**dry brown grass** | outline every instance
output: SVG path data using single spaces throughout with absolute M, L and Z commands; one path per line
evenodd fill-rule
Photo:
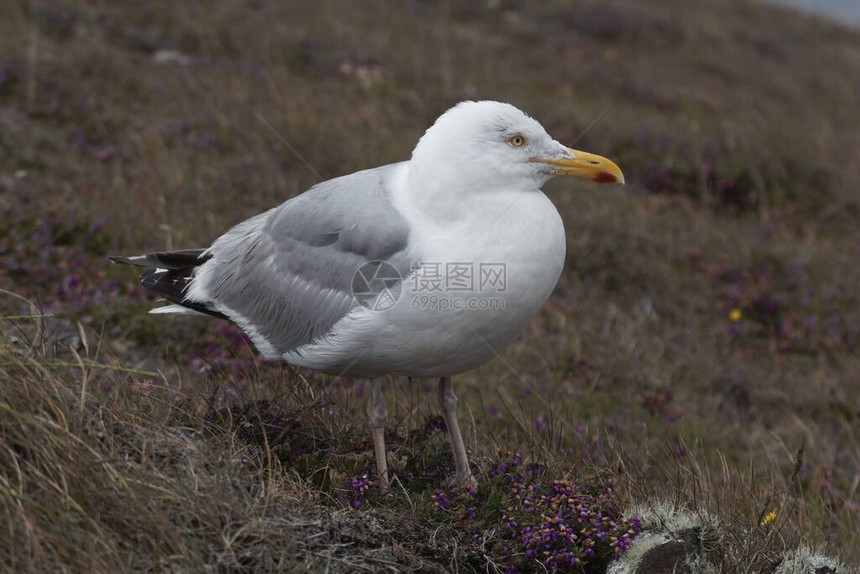
M 338 404 L 327 393 L 285 373 L 263 379 L 244 397 L 243 408 L 229 409 L 202 386 L 186 388 L 179 379 L 119 365 L 107 358 L 84 328 L 36 316 L 5 321 L 0 341 L 0 435 L 3 447 L 0 457 L 0 508 L 5 532 L 0 542 L 3 572 L 215 571 L 219 572 L 372 571 L 434 558 L 438 570 L 452 543 L 450 536 L 429 546 L 430 529 L 410 519 L 403 498 L 360 513 L 343 506 L 337 497 L 345 469 L 364 468 L 373 461 Z M 287 434 L 273 432 L 267 411 L 259 410 L 263 400 L 275 402 L 288 419 Z M 389 544 L 396 537 L 405 545 L 414 537 L 415 547 L 407 549 Z M 56 342 L 81 337 L 73 348 Z M 292 384 L 286 388 L 276 388 L 284 379 Z
M 201 440 L 199 422 L 195 423 L 189 402 L 169 399 L 166 381 L 108 370 L 119 389 L 109 395 L 93 383 L 97 381 L 92 368 L 56 367 L 59 358 L 78 358 L 49 356 L 50 351 L 34 341 L 28 343 L 19 336 L 14 344 L 6 331 L 2 344 L 2 438 L 1 510 L 5 533 L 1 541 L 4 568 L 11 572 L 39 572 L 56 571 L 101 572 L 197 569 L 204 562 L 224 571 L 239 567 L 288 570 L 302 562 L 297 556 L 296 537 L 305 528 L 319 527 L 316 521 L 302 516 L 303 500 L 300 483 L 266 480 L 266 469 L 240 445 L 223 440 Z
M 381 568 L 391 563 L 445 569 L 457 555 L 467 567 L 479 567 L 452 526 L 433 538 L 413 518 L 412 507 L 428 497 L 426 484 L 356 512 L 342 509 L 334 486 L 315 481 L 314 474 L 363 444 L 361 409 L 343 388 L 308 412 L 295 408 L 332 384 L 266 368 L 244 377 L 267 383 L 238 401 L 277 400 L 326 454 L 307 463 L 272 455 L 213 412 L 234 359 L 203 373 L 189 363 L 219 336 L 210 322 L 146 318 L 147 299 L 131 286 L 135 278 L 100 265 L 106 253 L 205 245 L 230 225 L 293 196 L 320 179 L 402 159 L 437 113 L 465 97 L 512 101 L 538 118 L 556 138 L 618 159 L 631 183 L 625 193 L 557 183 L 547 189 L 567 223 L 569 256 L 560 286 L 529 331 L 497 360 L 457 380 L 472 452 L 479 461 L 519 447 L 563 472 L 616 474 L 623 499 L 661 495 L 721 514 L 729 526 L 725 571 L 736 571 L 755 554 L 763 572 L 778 551 L 805 539 L 854 562 L 860 561 L 860 354 L 860 195 L 860 116 L 860 33 L 747 0 L 654 1 L 615 0 L 485 8 L 468 3 L 270 3 L 256 2 L 101 4 L 17 0 L 0 8 L 0 287 L 25 294 L 57 316 L 37 343 L 30 320 L 4 321 L 0 353 L 1 506 L 7 569 L 40 571 L 63 564 L 71 571 L 218 569 Z M 396 385 L 396 445 L 408 459 L 418 451 L 405 440 L 432 410 L 420 386 Z M 75 363 L 70 344 L 88 361 L 163 373 L 158 378 L 120 371 L 51 367 L 51 363 Z M 156 62 L 159 50 L 179 51 L 189 63 Z M 79 318 L 87 326 L 89 359 L 73 326 Z M 769 510 L 778 511 L 779 528 L 756 527 Z M 27 314 L 29 307 L 7 297 L 6 315 Z M 116 294 L 88 297 L 114 279 L 122 283 Z M 336 468 L 334 475 L 362 471 L 362 458 Z M 83 275 L 84 295 L 67 286 L 72 275 Z

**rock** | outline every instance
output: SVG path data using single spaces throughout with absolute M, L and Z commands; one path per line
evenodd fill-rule
M 637 516 L 642 520 L 643 530 L 634 540 L 629 550 L 616 562 L 609 567 L 606 574 L 716 574 L 717 570 L 711 560 L 711 555 L 718 547 L 722 536 L 719 521 L 705 512 L 696 513 L 678 509 L 669 503 L 661 502 L 652 505 L 636 507 L 630 510 L 629 514 Z
M 807 547 L 801 547 L 801 548 L 791 551 L 785 553 L 784 557 L 775 570 L 773 574 L 856 574 L 855 570 L 850 569 L 844 564 L 838 560 L 823 555 L 817 554 Z

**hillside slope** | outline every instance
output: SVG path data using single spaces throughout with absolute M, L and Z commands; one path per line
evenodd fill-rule
M 463 512 L 439 512 L 438 495 L 449 465 L 443 437 L 436 433 L 431 382 L 390 384 L 394 454 L 404 488 L 387 501 L 363 494 L 361 478 L 372 469 L 364 429 L 361 385 L 259 363 L 239 332 L 218 322 L 146 316 L 151 301 L 137 286 L 133 272 L 104 265 L 106 254 L 207 245 L 230 225 L 294 196 L 319 180 L 405 158 L 435 116 L 462 99 L 508 100 L 534 116 L 559 140 L 616 159 L 628 179 L 624 191 L 562 181 L 547 186 L 568 230 L 568 259 L 559 287 L 527 333 L 497 360 L 456 380 L 471 453 L 487 473 L 520 452 L 554 477 L 596 487 L 615 484 L 606 512 L 659 496 L 722 516 L 727 533 L 724 572 L 752 560 L 766 573 L 781 551 L 805 540 L 849 560 L 860 561 L 860 174 L 860 33 L 779 7 L 745 0 L 620 0 L 561 2 L 321 2 L 91 3 L 16 0 L 0 6 L 0 287 L 35 303 L 4 294 L 0 367 L 0 508 L 8 570 L 42 570 L 62 562 L 73 572 L 123 568 L 287 570 L 299 566 L 346 571 L 364 568 L 482 569 L 503 551 L 484 542 L 499 516 L 487 509 L 475 526 Z

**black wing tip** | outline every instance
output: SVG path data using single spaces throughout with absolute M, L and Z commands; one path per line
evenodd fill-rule
M 185 269 L 200 266 L 211 258 L 212 254 L 203 249 L 188 249 L 165 252 L 154 252 L 133 256 L 124 256 L 114 255 L 108 256 L 108 261 L 113 264 L 131 265 L 141 267 L 155 267 L 171 269 Z
M 112 264 L 130 265 L 140 267 L 155 267 L 158 262 L 152 258 L 151 254 L 145 254 L 147 255 L 131 256 L 124 256 L 114 255 L 108 256 L 108 261 Z
M 175 279 L 175 274 L 171 276 L 166 270 L 160 270 L 153 267 L 142 270 L 140 278 L 140 283 L 146 288 L 152 290 L 156 290 L 157 287 L 170 285 L 173 281 L 167 281 L 162 286 L 162 280 L 166 278 Z
M 212 255 L 201 249 L 168 252 L 159 252 L 130 257 L 113 255 L 108 257 L 108 261 L 112 264 L 132 265 L 146 268 L 141 271 L 140 282 L 144 288 L 162 297 L 170 302 L 216 318 L 230 320 L 226 315 L 201 303 L 185 300 L 185 291 L 192 276 L 194 268 L 205 263 Z

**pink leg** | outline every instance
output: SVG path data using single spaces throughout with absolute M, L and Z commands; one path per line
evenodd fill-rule
M 477 482 L 471 472 L 463 439 L 457 417 L 457 398 L 453 391 L 453 385 L 450 377 L 441 377 L 439 383 L 438 397 L 441 410 L 447 429 L 450 443 L 453 453 L 456 470 L 456 482 L 461 485 L 473 485 Z
M 385 429 L 388 418 L 388 410 L 382 397 L 381 380 L 377 378 L 370 381 L 370 395 L 367 407 L 367 411 L 372 437 L 379 479 L 379 494 L 386 494 L 389 488 L 385 442 Z

